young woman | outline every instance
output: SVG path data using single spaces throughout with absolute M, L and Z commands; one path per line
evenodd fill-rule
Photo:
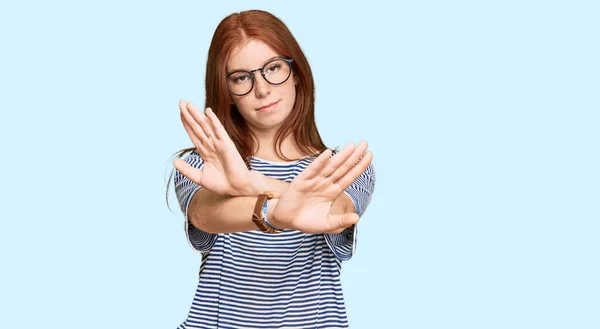
M 339 151 L 332 151 L 323 144 L 316 127 L 314 115 L 314 85 L 310 67 L 299 45 L 284 23 L 270 13 L 253 10 L 229 15 L 217 27 L 210 46 L 206 69 L 206 99 L 205 114 L 189 102 L 181 101 L 179 105 L 183 125 L 195 147 L 182 150 L 177 156 L 190 152 L 188 156 L 174 161 L 176 195 L 186 219 L 185 228 L 190 245 L 202 254 L 198 285 L 188 317 L 179 328 L 347 328 L 348 324 L 340 281 L 341 261 L 351 259 L 356 243 L 356 224 L 366 209 L 374 189 L 375 179 L 371 152 L 366 152 L 368 143 L 348 144 Z

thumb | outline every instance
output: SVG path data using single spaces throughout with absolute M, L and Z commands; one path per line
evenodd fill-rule
M 330 215 L 330 220 L 332 224 L 332 230 L 336 230 L 346 228 L 352 226 L 352 225 L 357 223 L 360 219 L 360 218 L 357 213 L 352 212 L 348 213 L 335 215 Z
M 197 184 L 202 186 L 203 184 L 202 183 L 203 171 L 195 168 L 189 165 L 189 164 L 182 160 L 178 159 L 176 159 L 173 163 L 174 166 L 181 174 Z

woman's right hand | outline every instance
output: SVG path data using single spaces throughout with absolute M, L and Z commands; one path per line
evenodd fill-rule
M 203 169 L 197 169 L 192 167 L 184 161 L 179 159 L 175 160 L 173 164 L 180 173 L 204 188 L 221 195 L 239 196 L 256 194 L 253 188 L 252 173 L 246 166 L 235 145 L 210 107 L 206 109 L 206 114 L 199 111 L 192 103 L 181 100 L 179 104 L 182 122 L 186 131 L 199 153 L 204 163 Z
M 372 152 L 366 152 L 367 142 L 363 141 L 356 146 L 352 143 L 347 144 L 341 151 L 332 156 L 332 152 L 328 149 L 323 152 L 302 172 L 292 180 L 289 186 L 279 198 L 270 200 L 267 212 L 267 220 L 275 227 L 282 229 L 291 229 L 309 233 L 318 233 L 331 232 L 348 227 L 359 221 L 359 216 L 354 212 L 338 215 L 331 214 L 331 207 L 333 203 L 367 168 L 372 160 Z

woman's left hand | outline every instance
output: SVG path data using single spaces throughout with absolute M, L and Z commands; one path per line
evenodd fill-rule
M 328 149 L 324 151 L 299 174 L 292 180 L 288 187 L 281 195 L 279 199 L 275 198 L 268 202 L 267 217 L 272 225 L 281 229 L 290 229 L 312 234 L 317 233 L 338 233 L 358 222 L 360 218 L 357 212 L 332 208 L 333 203 L 366 169 L 372 161 L 372 152 L 366 152 L 368 144 L 364 141 L 355 146 L 351 142 L 339 152 L 332 156 L 332 151 Z

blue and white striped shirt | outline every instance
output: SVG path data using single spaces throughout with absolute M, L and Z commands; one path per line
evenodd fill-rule
M 355 251 L 357 232 L 357 224 L 338 234 L 308 234 L 293 230 L 286 230 L 280 234 L 267 234 L 257 230 L 237 233 L 215 234 L 204 232 L 193 226 L 187 218 L 188 206 L 193 196 L 201 187 L 176 171 L 174 180 L 176 194 L 182 211 L 185 215 L 185 230 L 190 246 L 202 254 L 198 286 L 187 318 L 177 329 L 194 328 L 349 328 L 340 280 L 341 262 L 351 258 Z M 305 157 L 293 162 L 274 162 L 253 157 L 251 161 L 252 169 L 260 172 L 266 176 L 289 182 L 309 165 L 315 157 Z M 370 201 L 375 182 L 375 173 L 372 163 L 354 183 L 344 191 L 352 200 L 358 215 L 362 216 Z M 203 162 L 197 151 L 193 151 L 184 161 L 196 168 L 203 168 Z

